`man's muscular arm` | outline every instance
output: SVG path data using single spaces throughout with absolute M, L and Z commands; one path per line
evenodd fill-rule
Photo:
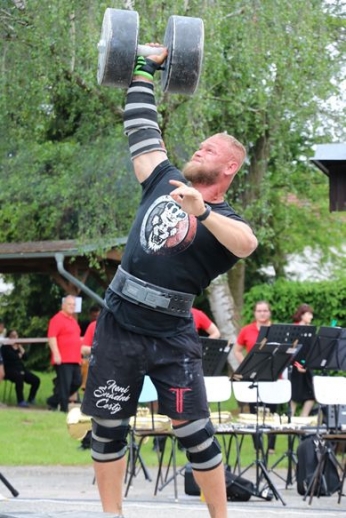
M 224 246 L 235 255 L 240 258 L 244 258 L 250 255 L 257 247 L 258 242 L 250 227 L 246 223 L 232 219 L 212 211 L 202 223 L 216 238 Z M 171 197 L 181 206 L 184 211 L 197 217 L 202 215 L 205 211 L 205 204 L 201 193 L 196 189 L 176 180 L 170 180 L 170 183 L 177 188 L 170 193 Z
M 135 174 L 140 184 L 152 173 L 156 166 L 167 159 L 165 146 L 161 137 L 161 132 L 157 122 L 157 112 L 153 89 L 153 82 L 150 78 L 151 74 L 146 72 L 141 75 L 141 69 L 146 70 L 146 60 L 143 58 L 139 58 L 143 60 L 144 66 L 137 65 L 134 73 L 133 80 L 129 88 L 125 110 L 124 122 L 125 132 L 128 136 Z M 151 61 L 154 66 L 152 73 L 155 73 L 155 67 L 159 67 L 165 60 L 168 53 L 167 48 L 162 47 L 162 53 L 148 56 L 147 60 Z M 156 44 L 149 44 L 154 47 L 159 46 Z

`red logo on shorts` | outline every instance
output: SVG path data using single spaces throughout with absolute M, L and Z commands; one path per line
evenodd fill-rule
M 171 388 L 170 391 L 176 394 L 176 410 L 178 413 L 182 413 L 184 405 L 183 402 L 184 393 L 188 391 L 191 391 L 191 389 L 187 388 Z

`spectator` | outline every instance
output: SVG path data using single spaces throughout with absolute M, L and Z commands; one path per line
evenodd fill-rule
M 0 382 L 4 379 L 5 375 L 5 374 L 2 355 L 1 351 L 1 347 L 2 345 L 0 341 Z M 3 319 L 0 319 L 0 339 L 6 337 L 7 329 L 6 331 L 5 325 Z M 1 403 L 0 402 L 0 406 L 6 406 Z
M 89 308 L 89 319 L 84 321 L 80 322 L 81 334 L 81 336 L 84 336 L 88 327 L 90 323 L 96 321 L 100 313 L 101 309 L 99 305 L 95 304 Z
M 76 392 L 77 392 L 81 385 L 81 345 L 80 328 L 75 317 L 75 311 L 76 301 L 74 296 L 68 295 L 63 300 L 61 310 L 50 319 L 48 329 L 48 340 L 51 353 L 51 362 L 55 369 L 56 373 L 56 387 L 52 396 L 47 399 L 47 404 L 52 410 L 56 410 L 60 405 L 60 411 L 67 412 L 68 410 L 69 397 Z
M 1 350 L 1 343 L 0 345 L 0 384 L 3 379 L 4 379 L 5 375 L 4 366 L 3 364 L 3 360 Z M 7 406 L 4 403 L 0 402 L 0 408 Z
M 304 359 L 299 362 L 294 362 L 292 366 L 290 376 L 292 388 L 291 411 L 291 415 L 294 416 L 297 410 L 298 405 L 302 405 L 300 416 L 305 417 L 309 415 L 315 403 L 312 377 L 312 372 L 304 367 Z M 301 304 L 292 317 L 293 322 L 298 325 L 310 325 L 313 318 L 313 308 L 307 304 Z
M 28 358 L 22 345 L 15 342 L 16 343 L 7 344 L 2 346 L 2 353 L 5 371 L 5 378 L 15 384 L 17 403 L 19 407 L 28 407 L 31 405 L 35 404 L 35 398 L 40 385 L 40 378 L 25 367 L 24 361 Z M 25 402 L 24 393 L 24 383 L 30 385 L 28 400 Z M 16 330 L 10 330 L 8 337 L 9 339 L 18 339 L 18 334 Z
M 0 337 L 4 338 L 5 336 L 6 338 L 7 331 L 5 327 L 4 320 L 2 319 L 0 319 Z
M 269 303 L 266 301 L 259 301 L 255 304 L 254 311 L 254 316 L 255 320 L 241 329 L 238 335 L 237 340 L 234 346 L 234 355 L 240 364 L 244 358 L 244 355 L 249 353 L 256 343 L 261 326 L 271 326 L 271 309 Z M 268 438 L 268 453 L 270 454 L 274 453 L 275 449 L 276 436 L 271 434 Z M 254 402 L 249 404 L 250 413 L 257 413 L 257 406 Z M 277 408 L 277 405 L 267 405 L 267 406 L 271 412 L 275 412 Z
M 210 338 L 215 339 L 220 338 L 221 334 L 215 323 L 213 323 L 211 319 L 201 310 L 195 308 L 191 308 L 192 313 L 195 326 L 198 333 L 203 332 Z
M 96 326 L 96 319 L 90 323 L 87 328 L 83 338 L 82 339 L 81 353 L 82 355 L 82 381 L 81 390 L 85 390 L 89 364 L 89 359 L 94 335 Z

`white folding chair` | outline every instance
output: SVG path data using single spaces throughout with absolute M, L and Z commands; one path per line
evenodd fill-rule
M 277 404 L 288 403 L 291 399 L 292 389 L 290 380 L 286 379 L 281 379 L 271 382 L 266 382 L 262 381 L 258 383 L 259 399 L 262 403 L 267 404 Z
M 237 381 L 233 380 L 232 385 L 232 389 L 235 397 L 239 403 L 257 403 L 256 424 L 251 426 L 245 427 L 237 432 L 242 435 L 239 450 L 239 457 L 244 437 L 247 435 L 251 435 L 253 439 L 256 452 L 256 458 L 252 463 L 240 472 L 240 476 L 254 466 L 256 469 L 256 479 L 255 490 L 256 496 L 264 497 L 260 488 L 263 478 L 271 490 L 276 499 L 280 499 L 284 506 L 285 504 L 280 494 L 273 483 L 266 467 L 266 457 L 263 447 L 263 432 L 259 418 L 258 408 L 262 404 L 274 404 L 281 403 L 283 398 L 288 396 L 288 385 L 282 380 L 273 382 L 253 381 Z M 277 383 L 283 383 L 282 387 L 283 389 L 279 397 L 279 390 L 275 388 Z M 265 411 L 263 414 L 263 425 L 264 423 L 265 415 Z M 276 395 L 272 394 L 276 391 Z
M 281 404 L 290 402 L 292 394 L 292 390 L 291 381 L 288 379 L 280 379 L 273 382 L 259 382 L 259 399 L 264 405 L 271 404 Z M 285 432 L 288 442 L 286 451 L 282 455 L 269 469 L 269 471 L 275 473 L 280 478 L 286 482 L 286 488 L 294 483 L 294 471 L 297 464 L 297 460 L 294 448 L 294 442 L 298 435 Z M 282 477 L 278 472 L 275 472 L 275 468 L 285 459 L 287 459 L 287 473 L 286 478 Z M 266 433 L 275 435 L 275 423 L 273 423 L 274 429 Z
M 166 416 L 155 414 L 153 405 L 158 399 L 157 391 L 149 376 L 145 376 L 141 392 L 139 398 L 138 403 L 148 405 L 149 407 L 137 408 L 137 414 L 130 421 L 130 436 L 129 445 L 128 468 L 127 472 L 129 476 L 126 487 L 125 496 L 127 496 L 133 480 L 138 471 L 137 466 L 139 462 L 139 470 L 142 469 L 146 480 L 152 481 L 150 475 L 146 467 L 141 454 L 141 448 L 145 439 L 149 436 L 154 438 L 158 436 L 171 436 L 171 424 L 170 419 Z M 159 478 L 161 475 L 161 456 L 164 452 L 159 453 Z M 137 444 L 136 437 L 140 437 Z
M 346 378 L 339 376 L 326 376 L 314 375 L 313 380 L 314 395 L 319 407 L 319 418 L 318 422 L 320 423 L 322 415 L 322 405 L 330 405 L 334 406 L 335 425 L 336 431 L 338 428 L 338 417 L 340 406 L 346 404 Z M 312 501 L 314 494 L 319 494 L 321 484 L 325 484 L 324 473 L 326 462 L 330 461 L 343 473 L 340 482 L 340 486 L 338 492 L 338 502 L 340 503 L 344 484 L 346 469 L 346 463 L 342 468 L 336 457 L 329 441 L 332 440 L 336 442 L 337 434 L 331 434 L 330 426 L 327 420 L 327 433 L 321 433 L 319 426 L 317 432 L 321 440 L 320 449 L 320 454 L 318 464 L 304 496 L 304 501 L 310 494 L 309 505 Z M 340 440 L 346 440 L 341 435 Z
M 217 412 L 211 412 L 211 420 L 215 426 L 231 419 L 231 413 L 228 411 L 221 411 L 221 404 L 227 401 L 231 398 L 232 392 L 232 386 L 231 382 L 227 376 L 205 376 L 204 380 L 206 391 L 207 399 L 208 403 L 217 403 Z

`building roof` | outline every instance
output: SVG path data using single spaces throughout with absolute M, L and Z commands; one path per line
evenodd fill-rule
M 17 274 L 30 273 L 51 274 L 57 272 L 56 253 L 63 254 L 66 264 L 74 264 L 74 269 L 83 270 L 88 270 L 91 268 L 89 258 L 90 254 L 96 254 L 97 262 L 107 268 L 107 266 L 115 271 L 121 260 L 122 248 L 126 241 L 125 237 L 115 240 L 112 244 L 96 245 L 79 245 L 75 240 L 53 241 L 25 242 L 19 243 L 0 243 L 0 274 Z

